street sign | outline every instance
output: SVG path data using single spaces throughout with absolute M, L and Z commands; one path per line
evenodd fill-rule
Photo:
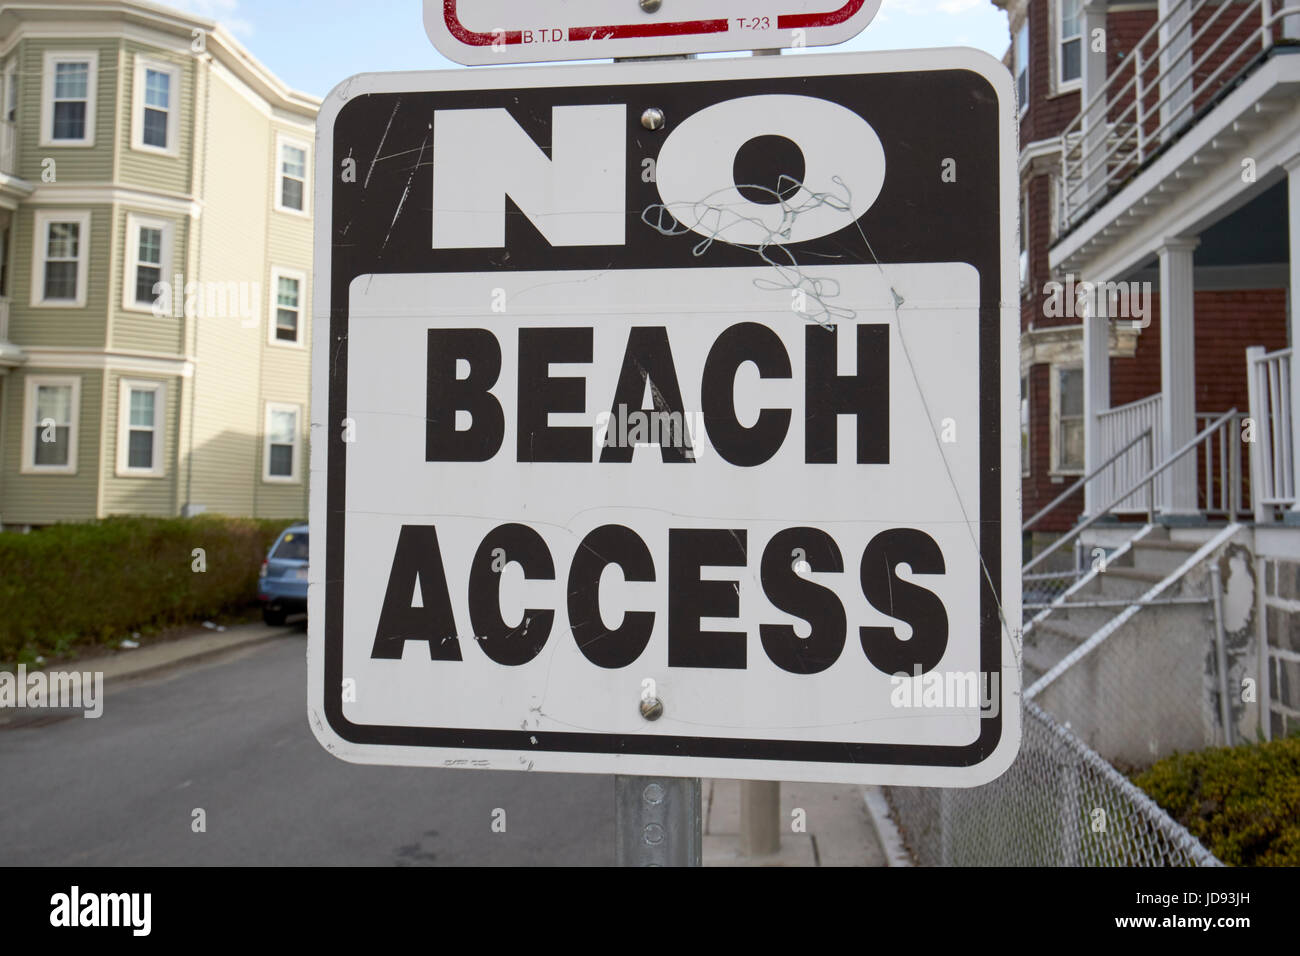
M 522 5 L 516 0 L 424 0 L 425 27 L 436 48 L 450 60 L 469 65 L 527 63 L 567 60 L 649 56 L 830 45 L 850 39 L 867 27 L 880 7 L 880 0 L 669 0 L 546 0 Z
M 1014 101 L 1006 69 L 975 50 L 722 59 L 354 76 L 328 96 L 319 115 L 311 494 L 310 725 L 331 753 L 357 762 L 632 774 L 966 786 L 990 780 L 1011 763 L 1019 744 L 1019 463 Z

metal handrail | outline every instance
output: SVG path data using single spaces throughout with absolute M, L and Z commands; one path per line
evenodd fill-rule
M 1092 601 L 1062 601 L 1046 603 L 1027 603 L 1022 605 L 1024 610 L 1044 610 L 1048 609 L 1059 610 L 1083 609 L 1129 608 L 1136 605 L 1143 606 L 1167 606 L 1211 603 L 1212 596 L 1190 597 L 1176 597 L 1172 598 L 1144 600 L 1139 596 L 1130 598 Z
M 1078 215 L 1108 190 L 1120 172 L 1136 159 L 1138 166 L 1149 157 L 1151 146 L 1195 116 L 1197 96 L 1231 74 L 1224 71 L 1245 69 L 1238 61 L 1255 43 L 1263 53 L 1273 47 L 1272 30 L 1277 21 L 1300 14 L 1300 6 L 1293 4 L 1274 11 L 1271 0 L 1248 0 L 1236 19 L 1226 26 L 1220 21 L 1231 19 L 1229 8 L 1236 4 L 1220 4 L 1203 23 L 1195 24 L 1196 16 L 1211 0 L 1179 0 L 1134 44 L 1132 56 L 1115 68 L 1060 134 L 1062 186 L 1061 205 L 1063 232 L 1072 227 Z M 1248 36 L 1231 49 L 1220 49 L 1254 14 L 1259 16 L 1259 25 L 1250 29 Z M 1197 70 L 1218 58 L 1220 62 L 1207 77 L 1197 77 Z M 1109 111 L 1131 94 L 1131 101 L 1112 119 Z M 1106 134 L 1094 142 L 1091 130 L 1106 126 Z M 1149 134 L 1145 126 L 1153 115 L 1159 121 Z M 1197 43 L 1208 38 L 1212 43 L 1198 54 Z M 1153 105 L 1146 102 L 1153 89 L 1158 97 Z M 1154 38 L 1157 43 L 1151 53 L 1143 54 Z M 1187 102 L 1174 103 L 1186 90 Z M 1153 80 L 1147 76 L 1153 66 L 1157 71 Z M 1167 106 L 1170 116 L 1159 118 Z
M 1103 508 L 1080 523 L 1022 567 L 1022 574 L 1030 570 L 1067 543 L 1073 540 L 1106 515 L 1120 503 L 1133 494 L 1144 485 L 1153 486 L 1154 479 L 1177 462 L 1187 453 L 1194 450 L 1203 442 L 1237 414 L 1238 410 L 1234 407 L 1220 416 L 1211 424 L 1174 452 L 1163 462 L 1149 471 Z
M 1080 478 L 1072 484 L 1056 498 L 1032 517 L 1022 524 L 1022 533 L 1027 530 L 1041 518 L 1068 498 L 1087 482 L 1094 478 L 1132 448 L 1138 442 L 1144 439 L 1150 439 L 1153 430 L 1149 427 L 1138 434 L 1121 449 L 1090 473 Z

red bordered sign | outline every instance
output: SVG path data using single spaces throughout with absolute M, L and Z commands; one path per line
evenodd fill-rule
M 564 60 L 648 56 L 831 45 L 848 40 L 863 30 L 876 14 L 881 0 L 689 0 L 664 0 L 653 10 L 644 9 L 640 0 L 550 0 L 522 5 L 515 0 L 425 0 L 425 26 L 438 51 L 453 61 L 469 65 L 541 62 Z

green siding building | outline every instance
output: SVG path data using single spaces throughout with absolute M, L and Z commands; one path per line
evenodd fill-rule
M 172 516 L 209 512 L 267 517 L 306 515 L 314 124 L 320 101 L 285 87 L 217 23 L 138 0 L 47 0 L 0 8 L 0 528 L 13 529 L 127 513 Z

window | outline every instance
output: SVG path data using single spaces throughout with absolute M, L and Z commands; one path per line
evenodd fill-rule
M 1016 91 L 1020 114 L 1023 115 L 1029 104 L 1029 31 L 1028 16 L 1016 35 L 1014 49 L 1014 63 L 1016 82 Z
M 304 532 L 285 534 L 271 556 L 276 559 L 309 561 L 309 532 Z
M 124 308 L 130 310 L 152 310 L 157 298 L 155 287 L 162 282 L 170 263 L 172 225 L 166 221 L 128 214 L 126 218 L 126 273 L 124 279 Z
M 1064 199 L 1064 192 L 1061 187 L 1061 178 L 1055 175 L 1049 176 L 1050 192 L 1049 229 L 1050 242 L 1054 242 L 1058 238 Z
M 1022 188 L 1022 195 L 1020 215 L 1019 234 L 1020 245 L 1019 254 L 1019 277 L 1022 292 L 1028 290 L 1029 280 L 1029 215 L 1028 192 L 1027 188 Z
M 5 69 L 5 95 L 3 111 L 4 121 L 12 123 L 17 121 L 18 92 L 17 79 L 17 65 L 16 60 L 11 60 Z
M 1022 477 L 1028 477 L 1031 473 L 1030 444 L 1030 405 L 1029 380 L 1028 376 L 1023 376 L 1020 381 L 1020 438 L 1021 472 Z
M 303 328 L 304 304 L 306 282 L 305 273 L 273 267 L 271 271 L 271 293 L 270 312 L 272 319 L 269 334 L 271 343 L 302 346 L 304 342 Z
M 163 476 L 163 415 L 166 405 L 164 384 L 159 382 L 137 381 L 122 379 L 120 383 L 117 475 L 122 476 L 136 476 L 159 477 Z
M 90 217 L 90 212 L 70 213 L 59 211 L 41 210 L 36 212 L 34 221 L 35 253 L 33 257 L 32 305 L 51 307 L 81 307 L 85 305 Z
M 268 482 L 299 482 L 298 454 L 300 406 L 287 404 L 267 403 L 266 410 L 263 479 Z
M 309 146 L 304 142 L 277 136 L 277 190 L 275 202 L 275 210 L 302 213 L 307 213 L 307 203 Z
M 41 146 L 92 146 L 94 142 L 98 55 L 93 52 L 46 52 L 44 59 L 44 86 L 42 106 Z
M 1058 13 L 1058 90 L 1063 90 L 1081 80 L 1082 50 L 1082 0 L 1059 0 Z
M 1060 473 L 1081 473 L 1084 469 L 1084 452 L 1083 369 L 1077 368 L 1056 368 L 1054 372 L 1056 385 L 1054 398 L 1056 425 L 1054 439 L 1053 471 Z
M 173 155 L 177 152 L 177 134 L 178 98 L 180 83 L 180 68 L 176 65 L 137 56 L 135 61 L 132 148 L 139 150 L 158 152 Z
M 24 473 L 75 474 L 77 462 L 77 436 L 80 393 L 80 379 L 75 377 L 29 376 L 26 381 L 23 438 L 23 457 L 21 469 Z

